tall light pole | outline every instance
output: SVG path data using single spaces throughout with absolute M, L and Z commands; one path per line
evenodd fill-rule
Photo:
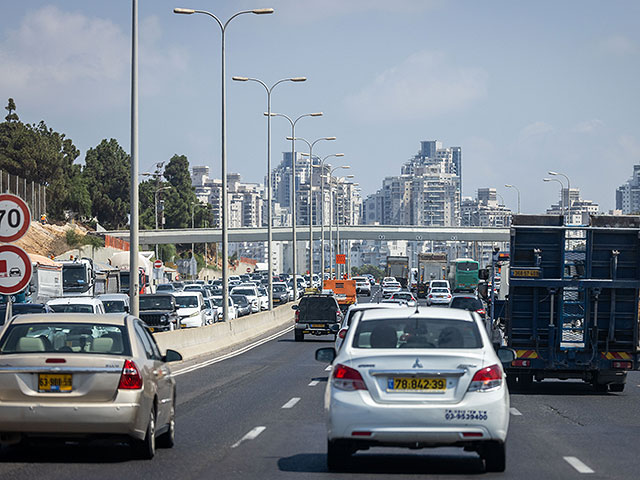
M 131 77 L 131 163 L 130 196 L 130 281 L 129 291 L 130 301 L 130 313 L 137 317 L 139 313 L 139 248 L 139 200 L 138 179 L 139 159 L 138 136 L 138 23 L 138 0 L 132 0 L 132 34 Z
M 155 199 L 154 203 L 155 213 L 155 230 L 158 230 L 159 226 L 158 217 L 158 197 L 160 192 L 171 188 L 170 186 L 164 186 L 162 187 L 156 188 L 154 198 Z M 157 260 L 158 258 L 158 245 L 156 242 L 155 249 L 155 256 Z
M 570 181 L 569 177 L 565 174 L 558 172 L 553 171 L 549 171 L 548 174 L 554 176 L 559 176 L 557 175 L 564 177 L 567 181 L 567 213 L 569 224 L 573 223 L 572 222 L 571 211 L 572 202 L 571 199 L 571 192 Z
M 296 168 L 295 145 L 295 124 L 301 119 L 307 117 L 318 117 L 323 116 L 323 112 L 316 112 L 300 115 L 294 120 L 285 114 L 277 113 L 271 113 L 270 116 L 278 117 L 282 117 L 289 121 L 291 125 L 291 138 L 291 201 L 292 223 L 292 268 L 293 282 L 294 298 L 298 299 L 297 274 L 297 249 L 296 226 Z
M 249 81 L 255 82 L 263 86 L 267 94 L 267 180 L 267 226 L 267 246 L 268 268 L 268 309 L 272 311 L 273 305 L 273 278 L 272 245 L 272 204 L 271 159 L 271 94 L 274 88 L 278 85 L 285 82 L 302 82 L 306 81 L 306 77 L 295 77 L 282 79 L 276 82 L 270 87 L 261 80 L 254 78 L 233 76 L 232 80 L 244 82 Z
M 350 168 L 350 166 L 337 166 L 330 170 L 328 179 L 330 191 L 330 216 L 329 231 L 330 239 L 329 237 L 330 249 L 330 268 L 333 272 L 333 276 L 337 279 L 337 273 L 336 269 L 337 265 L 335 261 L 333 243 L 333 227 L 334 205 L 333 187 L 332 176 L 334 171 L 345 168 Z M 336 223 L 337 221 L 337 215 L 336 217 Z
M 339 212 L 339 207 L 337 199 L 339 195 L 336 188 L 336 255 L 340 254 L 341 248 L 339 234 L 339 227 L 340 223 Z M 344 177 L 341 177 L 343 182 L 347 178 L 354 178 L 354 175 L 348 175 Z M 336 278 L 339 278 L 338 274 L 339 270 L 338 265 L 336 259 Z M 338 182 L 336 178 L 336 187 Z M 339 166 L 335 169 L 340 168 Z
M 325 238 L 324 230 L 325 216 L 325 211 L 324 182 L 325 182 L 324 178 L 325 162 L 328 158 L 337 157 L 343 157 L 345 153 L 339 153 L 326 156 L 320 161 L 321 183 L 321 211 L 320 215 L 321 225 L 321 275 L 321 281 L 324 280 L 325 264 L 325 252 L 324 248 Z M 350 168 L 350 166 L 344 166 L 340 168 Z
M 519 190 L 517 186 L 510 184 L 505 184 L 505 187 L 510 188 L 514 188 L 517 192 L 517 213 L 520 214 L 521 198 L 520 190 Z
M 306 143 L 309 148 L 309 236 L 310 240 L 309 257 L 309 276 L 311 285 L 313 286 L 313 236 L 312 205 L 312 184 L 313 162 L 313 156 L 312 151 L 315 144 L 322 140 L 331 141 L 336 140 L 336 137 L 322 137 L 317 139 L 312 142 L 300 137 L 295 137 L 287 137 L 287 140 L 300 140 Z
M 544 183 L 545 182 L 549 182 L 554 181 L 560 184 L 561 186 L 561 196 L 559 204 L 560 208 L 560 212 L 561 210 L 563 217 L 565 214 L 565 209 L 563 195 L 564 185 L 561 180 L 560 180 L 556 178 L 543 178 Z
M 225 36 L 227 27 L 232 20 L 242 14 L 271 14 L 274 12 L 273 8 L 265 8 L 241 11 L 234 14 L 223 23 L 217 16 L 207 11 L 182 8 L 174 8 L 174 13 L 179 14 L 192 14 L 196 13 L 206 15 L 214 19 L 221 29 L 221 165 L 222 213 L 221 217 L 222 223 L 222 297 L 223 319 L 228 318 L 228 303 L 229 299 L 228 282 L 228 227 L 227 166 L 226 131 L 226 67 L 225 44 Z

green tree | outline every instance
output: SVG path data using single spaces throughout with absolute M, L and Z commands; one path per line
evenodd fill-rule
M 104 140 L 97 146 L 87 151 L 85 159 L 85 166 L 82 173 L 91 197 L 92 210 L 100 223 L 108 228 L 121 228 L 126 225 L 129 211 L 130 173 L 131 164 L 130 157 L 122 148 L 115 139 Z
M 9 112 L 5 119 L 8 122 L 12 122 L 12 121 L 16 122 L 19 120 L 18 116 L 15 112 L 16 110 L 16 106 L 13 98 L 9 98 L 8 101 L 8 105 L 4 108 Z
M 194 190 L 191 184 L 191 178 L 189 170 L 189 163 L 186 156 L 182 155 L 174 155 L 166 166 L 163 174 L 168 183 L 172 188 L 163 192 L 165 200 L 165 210 L 166 228 L 187 228 L 191 226 L 191 204 L 197 201 Z
M 373 275 L 376 281 L 380 281 L 384 276 L 384 269 L 376 266 L 367 264 L 360 267 L 352 267 L 351 270 L 352 275 L 356 276 L 360 275 L 369 274 Z

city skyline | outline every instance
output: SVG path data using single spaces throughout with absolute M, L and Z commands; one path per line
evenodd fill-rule
M 541 182 L 550 168 L 568 174 L 574 186 L 607 211 L 615 207 L 615 190 L 627 177 L 632 165 L 640 162 L 640 121 L 634 114 L 639 97 L 634 81 L 639 72 L 640 36 L 633 22 L 640 12 L 637 2 L 623 1 L 612 4 L 591 1 L 561 4 L 547 0 L 524 6 L 501 0 L 482 4 L 467 1 L 337 2 L 318 3 L 281 0 L 266 3 L 222 1 L 214 6 L 158 0 L 140 3 L 141 66 L 140 141 L 141 171 L 178 153 L 187 155 L 192 165 L 208 165 L 219 178 L 219 96 L 219 35 L 207 20 L 172 15 L 174 6 L 214 9 L 224 19 L 238 9 L 274 6 L 274 16 L 242 18 L 230 31 L 228 74 L 253 76 L 269 82 L 290 76 L 306 75 L 308 81 L 300 85 L 283 85 L 274 95 L 272 110 L 294 115 L 322 110 L 325 117 L 301 122 L 297 133 L 306 138 L 335 135 L 338 140 L 313 152 L 323 157 L 341 151 L 362 187 L 364 197 L 376 191 L 384 177 L 396 174 L 397 168 L 416 153 L 415 141 L 435 137 L 448 145 L 460 145 L 466 153 L 462 195 L 470 196 L 479 188 L 494 185 L 512 210 L 516 210 L 516 194 L 501 187 L 507 182 L 522 189 L 522 212 L 541 212 L 558 199 L 558 186 Z M 68 135 L 83 153 L 104 138 L 115 138 L 128 151 L 130 6 L 128 2 L 33 1 L 8 4 L 0 24 L 0 52 L 4 66 L 0 87 L 4 99 L 15 98 L 21 120 L 30 123 L 46 120 L 47 125 Z M 229 81 L 229 170 L 238 172 L 249 182 L 261 182 L 266 172 L 265 92 Z M 273 153 L 289 151 L 287 123 L 273 118 Z

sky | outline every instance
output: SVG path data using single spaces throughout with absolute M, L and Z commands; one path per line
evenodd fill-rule
M 615 207 L 615 190 L 632 175 L 632 165 L 640 163 L 639 87 L 640 69 L 640 1 L 540 0 L 533 2 L 458 0 L 139 0 L 140 172 L 151 171 L 154 164 L 184 153 L 192 165 L 209 165 L 212 177 L 220 177 L 221 125 L 221 34 L 215 21 L 205 15 L 175 15 L 174 6 L 208 10 L 224 21 L 239 10 L 273 7 L 274 15 L 239 15 L 226 30 L 228 172 L 239 172 L 245 182 L 263 182 L 267 160 L 267 94 L 258 83 L 230 81 L 233 75 L 257 78 L 270 85 L 284 78 L 307 76 L 306 83 L 283 82 L 272 91 L 272 111 L 295 117 L 322 110 L 323 117 L 301 119 L 295 134 L 310 141 L 333 135 L 338 140 L 318 142 L 312 153 L 321 156 L 344 153 L 333 165 L 349 165 L 365 196 L 378 190 L 385 176 L 399 175 L 401 165 L 417 153 L 422 140 L 440 140 L 446 146 L 463 147 L 463 196 L 474 196 L 478 188 L 495 186 L 510 208 L 516 210 L 516 192 L 503 186 L 510 183 L 520 188 L 523 213 L 541 213 L 559 198 L 559 183 L 541 181 L 550 169 L 566 174 L 585 199 L 596 201 L 605 212 Z M 0 102 L 14 97 L 20 119 L 30 124 L 44 120 L 50 128 L 66 134 L 82 152 L 79 161 L 103 139 L 115 138 L 129 152 L 130 138 L 131 0 L 27 0 L 5 3 L 0 21 Z M 274 168 L 289 149 L 290 124 L 283 118 L 272 119 L 272 161 Z

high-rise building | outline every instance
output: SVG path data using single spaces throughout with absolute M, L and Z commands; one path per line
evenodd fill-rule
M 616 209 L 621 210 L 623 214 L 636 214 L 640 213 L 640 165 L 634 165 L 632 177 L 624 184 L 619 187 L 616 191 Z
M 564 215 L 566 223 L 575 225 L 588 223 L 590 215 L 595 215 L 599 213 L 599 205 L 593 201 L 587 200 L 583 200 L 580 195 L 580 190 L 577 188 L 562 188 L 559 202 L 552 205 L 546 212 L 547 214 Z

